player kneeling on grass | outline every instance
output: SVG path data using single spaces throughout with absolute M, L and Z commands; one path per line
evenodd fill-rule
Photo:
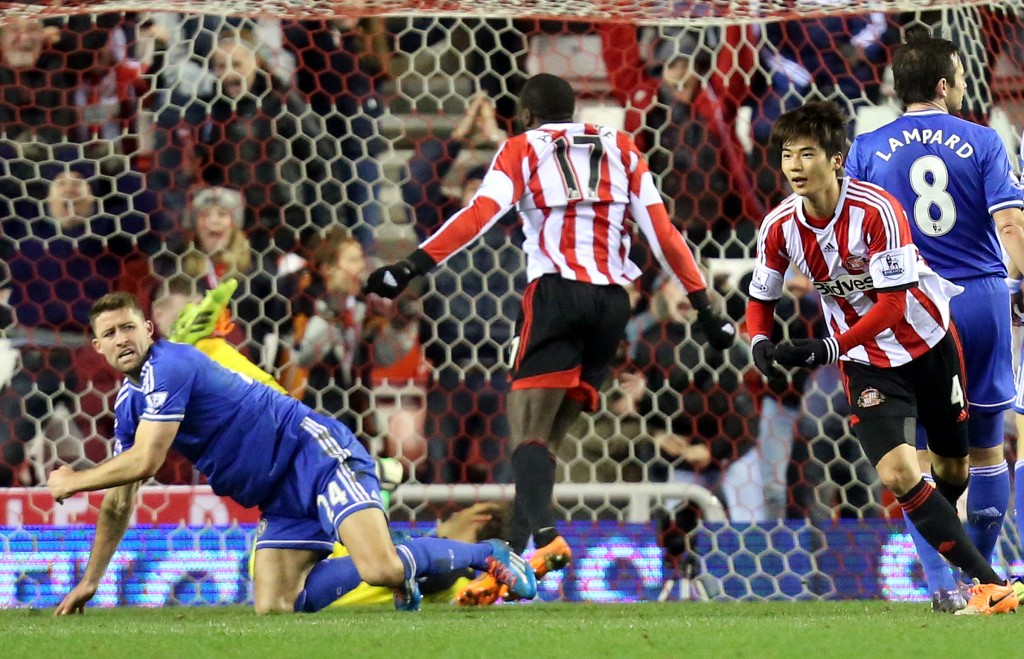
M 770 144 L 780 150 L 782 170 L 795 192 L 765 217 L 759 230 L 756 264 L 749 290 L 747 322 L 755 365 L 769 379 L 781 375 L 775 365 L 809 367 L 839 362 L 852 412 L 851 426 L 883 482 L 927 542 L 974 581 L 971 599 L 958 615 L 1014 612 L 1020 602 L 1011 585 L 1004 582 L 965 534 L 954 505 L 967 486 L 967 414 L 959 340 L 950 320 L 950 298 L 964 290 L 932 272 L 912 241 L 908 218 L 901 204 L 881 187 L 841 176 L 846 144 L 846 121 L 836 103 L 812 103 L 782 115 L 772 128 Z M 774 305 L 781 296 L 785 273 L 792 263 L 809 279 L 818 291 L 831 336 L 823 339 L 800 339 L 775 345 L 771 341 Z M 915 423 L 923 425 L 933 459 L 935 488 L 922 480 L 915 449 Z
M 396 608 L 416 611 L 421 597 L 415 580 L 468 567 L 486 571 L 525 599 L 537 594 L 533 570 L 503 542 L 495 540 L 472 544 L 437 538 L 413 538 L 395 547 L 388 530 L 372 460 L 349 430 L 336 420 L 317 414 L 302 403 L 215 363 L 193 346 L 153 340 L 153 328 L 133 295 L 115 292 L 97 300 L 90 312 L 94 349 L 126 377 L 115 402 L 115 456 L 85 472 L 62 467 L 49 474 L 48 487 L 58 503 L 78 492 L 111 488 L 102 502 L 90 558 L 83 578 L 57 607 L 56 615 L 80 612 L 95 593 L 133 512 L 138 484 L 158 472 L 171 446 L 194 463 L 218 495 L 229 496 L 245 507 L 259 506 L 262 516 L 256 544 L 254 594 L 256 612 L 320 610 L 361 582 L 394 588 Z M 336 540 L 348 547 L 349 557 L 327 558 Z
M 499 503 L 481 502 L 457 511 L 439 523 L 431 535 L 441 538 L 466 542 L 477 542 L 500 535 L 507 515 L 507 506 Z M 438 574 L 421 580 L 417 584 L 425 602 L 442 603 L 451 603 L 476 575 L 473 570 L 466 568 L 442 574 Z M 330 604 L 331 607 L 358 605 L 375 605 L 392 602 L 393 596 L 391 589 L 367 584 L 363 581 L 359 586 L 349 591 Z M 349 555 L 347 548 L 340 544 L 335 544 L 331 557 L 343 557 Z M 393 530 L 392 537 L 398 545 L 407 538 L 405 534 Z M 249 565 L 250 578 L 254 576 L 254 555 L 250 555 Z

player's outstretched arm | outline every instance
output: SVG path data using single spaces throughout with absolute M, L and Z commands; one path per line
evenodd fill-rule
M 62 600 L 56 608 L 55 615 L 60 616 L 84 612 L 85 605 L 95 594 L 106 569 L 126 530 L 134 508 L 139 483 L 135 482 L 111 489 L 105 495 L 99 511 L 95 536 L 85 572 L 81 580 Z
M 99 490 L 132 483 L 154 476 L 163 463 L 181 423 L 175 422 L 157 422 L 142 420 L 136 432 L 134 444 L 128 449 L 94 468 L 77 472 L 66 465 L 50 473 L 47 484 L 53 498 L 59 502 L 78 492 Z

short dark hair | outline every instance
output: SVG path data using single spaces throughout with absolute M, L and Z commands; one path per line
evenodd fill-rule
M 105 295 L 98 299 L 92 306 L 89 313 L 90 326 L 94 326 L 95 319 L 103 313 L 123 309 L 127 309 L 135 311 L 144 317 L 144 313 L 138 299 L 130 293 L 124 292 L 113 292 Z
M 933 37 L 925 32 L 909 34 L 907 42 L 895 51 L 893 62 L 893 77 L 896 96 L 906 105 L 914 103 L 934 101 L 936 97 L 936 86 L 942 78 L 952 85 L 956 72 L 953 56 L 963 59 L 960 49 L 950 40 Z
M 524 84 L 519 96 L 519 103 L 521 107 L 530 110 L 539 120 L 558 121 L 571 121 L 575 111 L 575 93 L 569 83 L 561 77 L 547 73 L 540 73 L 529 78 Z
M 847 118 L 838 104 L 834 100 L 808 103 L 779 117 L 773 125 L 769 141 L 770 147 L 774 150 L 781 151 L 786 144 L 800 138 L 809 138 L 815 140 L 830 157 L 837 153 L 846 155 L 847 147 Z

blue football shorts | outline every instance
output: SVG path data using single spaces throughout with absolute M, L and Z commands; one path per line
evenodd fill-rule
M 374 507 L 384 512 L 380 494 L 380 487 L 372 458 L 358 443 L 309 441 L 304 443 L 294 459 L 292 467 L 282 480 L 275 494 L 261 504 L 262 515 L 257 531 L 255 549 L 273 548 L 307 550 L 329 553 L 339 539 L 337 529 L 343 520 L 358 511 Z M 321 424 L 334 436 L 351 436 L 350 431 L 338 422 L 331 420 Z M 338 446 L 349 446 L 341 451 Z

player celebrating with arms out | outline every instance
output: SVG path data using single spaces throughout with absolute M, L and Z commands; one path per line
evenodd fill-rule
M 992 557 L 1009 502 L 1010 480 L 1004 450 L 1003 415 L 1014 396 L 1010 307 L 1000 242 L 1018 269 L 1024 269 L 1024 202 L 1005 147 L 996 131 L 951 115 L 962 108 L 966 87 L 964 68 L 957 46 L 949 40 L 929 37 L 926 33 L 908 36 L 908 41 L 895 52 L 893 67 L 895 92 L 906 107 L 905 114 L 877 130 L 856 137 L 845 167 L 850 177 L 882 185 L 898 199 L 909 214 L 912 237 L 928 264 L 940 275 L 965 289 L 965 293 L 950 300 L 951 311 L 964 351 L 969 412 L 968 427 L 970 476 L 967 500 L 968 533 L 984 557 Z M 947 564 L 922 539 L 907 520 L 923 565 L 936 612 L 962 609 L 963 601 Z M 928 455 L 919 432 L 919 456 L 924 471 L 943 457 Z
M 157 472 L 172 446 L 195 464 L 217 494 L 231 497 L 244 506 L 259 506 L 262 514 L 256 545 L 254 595 L 256 612 L 320 610 L 361 582 L 394 588 L 397 609 L 418 610 L 420 597 L 415 579 L 469 567 L 486 571 L 518 595 L 531 599 L 536 593 L 536 581 L 531 569 L 500 540 L 469 544 L 437 538 L 413 538 L 395 548 L 388 531 L 372 460 L 347 427 L 270 388 L 215 363 L 192 346 L 152 340 L 153 324 L 144 318 L 137 299 L 127 293 L 112 293 L 97 300 L 90 312 L 94 349 L 126 377 L 115 401 L 116 455 L 95 468 L 77 472 L 65 466 L 49 474 L 48 487 L 58 503 L 77 492 L 110 488 L 101 505 L 94 542 L 84 576 L 56 608 L 57 616 L 81 611 L 96 589 L 129 523 L 139 483 Z M 336 539 L 347 546 L 350 557 L 327 558 Z
M 782 170 L 795 192 L 765 217 L 759 230 L 757 261 L 749 290 L 747 321 L 755 364 L 767 376 L 778 375 L 775 365 L 810 367 L 840 361 L 852 414 L 851 423 L 868 459 L 927 542 L 975 581 L 968 606 L 957 613 L 1003 613 L 1015 610 L 1020 602 L 1012 586 L 1001 580 L 967 536 L 954 507 L 967 482 L 967 413 L 959 346 L 951 326 L 949 299 L 963 290 L 932 272 L 912 243 L 909 222 L 900 203 L 881 188 L 849 178 L 842 178 L 847 122 L 835 103 L 812 103 L 782 115 L 772 128 L 771 147 L 780 149 Z M 830 334 L 829 338 L 796 340 L 776 346 L 770 340 L 775 302 L 781 297 L 784 273 L 792 263 L 818 288 Z M 916 419 L 924 426 L 930 451 L 944 459 L 935 463 L 935 489 L 922 479 L 914 448 Z
M 574 122 L 575 95 L 568 82 L 551 74 L 538 74 L 526 81 L 519 97 L 518 120 L 526 131 L 502 143 L 475 196 L 402 262 L 378 269 L 369 276 L 366 291 L 390 298 L 397 296 L 415 276 L 427 273 L 480 236 L 516 204 L 523 222 L 528 280 L 511 350 L 512 383 L 507 405 L 513 445 L 512 464 L 516 487 L 508 538 L 514 550 L 522 551 L 532 534 L 540 559 L 530 562 L 541 571 L 564 564 L 572 552 L 554 528 L 552 500 L 556 469 L 552 453 L 583 409 L 597 410 L 599 386 L 624 335 L 631 311 L 625 287 L 640 275 L 640 269 L 629 258 L 633 224 L 639 226 L 664 270 L 676 277 L 683 286 L 711 345 L 721 349 L 731 345 L 736 329 L 712 310 L 703 278 L 680 232 L 673 227 L 645 160 L 629 136 L 612 128 Z M 499 584 L 485 574 L 459 597 L 462 604 L 491 604 L 502 594 Z

